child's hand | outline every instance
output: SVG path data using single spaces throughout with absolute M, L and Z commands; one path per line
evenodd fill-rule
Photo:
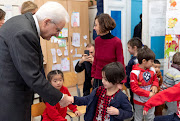
M 79 117 L 80 116 L 82 115 L 80 111 L 79 113 L 78 109 L 76 112 L 75 110 L 75 115 Z
M 148 112 L 144 110 L 143 111 L 143 115 L 147 115 Z
M 119 115 L 119 110 L 116 108 L 112 106 L 108 107 L 107 108 L 107 113 L 111 115 Z
M 150 91 L 149 97 L 151 97 L 155 95 L 155 93 L 151 92 Z
M 150 90 L 154 93 L 156 94 L 158 90 L 156 86 L 152 86 Z

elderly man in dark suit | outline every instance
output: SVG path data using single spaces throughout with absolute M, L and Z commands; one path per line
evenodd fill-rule
M 30 121 L 31 117 L 30 113 L 31 109 L 32 97 L 33 91 L 37 92 L 42 98 L 50 104 L 53 105 L 57 104 L 59 102 L 62 106 L 66 106 L 73 102 L 73 98 L 66 95 L 63 95 L 60 91 L 56 89 L 46 80 L 41 72 L 42 64 L 40 40 L 40 36 L 44 39 L 48 40 L 53 36 L 57 36 L 61 30 L 69 20 L 69 16 L 67 12 L 62 5 L 56 2 L 47 2 L 33 15 L 30 13 L 14 17 L 7 21 L 0 29 L 0 121 Z

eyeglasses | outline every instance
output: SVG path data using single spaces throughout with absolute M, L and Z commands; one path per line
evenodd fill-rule
M 54 21 L 50 21 L 56 26 L 57 33 L 61 32 L 61 30 L 56 24 Z

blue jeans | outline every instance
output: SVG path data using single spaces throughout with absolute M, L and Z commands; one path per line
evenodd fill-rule
M 174 114 L 170 115 L 160 116 L 156 116 L 154 120 L 155 121 L 180 121 L 180 119 L 175 112 Z

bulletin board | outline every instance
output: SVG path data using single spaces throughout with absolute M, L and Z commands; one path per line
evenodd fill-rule
M 64 30 L 68 30 L 68 35 L 67 37 L 63 37 L 59 36 L 58 38 L 54 38 L 54 37 L 49 41 L 41 39 L 41 44 L 43 52 L 45 64 L 44 65 L 46 76 L 50 70 L 58 68 L 59 69 L 60 69 L 65 73 L 71 72 L 75 72 L 74 67 L 77 62 L 82 56 L 84 52 L 85 47 L 89 42 L 89 28 L 88 7 L 88 0 L 52 0 L 50 1 L 54 1 L 58 2 L 63 5 L 68 12 L 70 17 L 70 22 L 65 25 Z M 85 79 L 85 76 L 84 71 L 80 73 L 77 73 L 78 83 L 79 84 L 83 84 Z M 41 5 L 50 0 L 38 0 L 33 1 L 40 7 Z M 72 21 L 72 18 L 76 18 L 77 15 L 78 19 L 73 19 Z M 76 38 L 79 38 L 79 41 L 76 41 Z M 54 52 L 55 50 L 55 54 L 51 54 Z M 58 52 L 59 54 L 61 56 L 58 56 Z

